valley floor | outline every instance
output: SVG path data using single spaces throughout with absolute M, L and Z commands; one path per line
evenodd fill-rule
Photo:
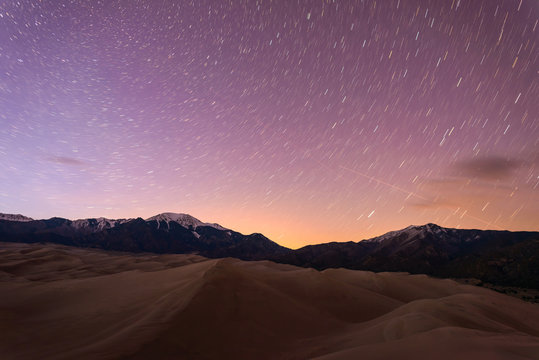
M 491 290 L 452 281 L 402 273 L 376 273 L 338 269 L 319 271 L 264 261 L 246 262 L 234 259 L 208 259 L 193 255 L 166 255 L 117 253 L 52 245 L 0 243 L 0 359 L 11 359 L 325 359 L 539 359 L 539 306 Z

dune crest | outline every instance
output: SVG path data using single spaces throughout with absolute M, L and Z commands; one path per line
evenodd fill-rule
M 1 359 L 120 359 L 307 359 L 408 359 L 427 358 L 448 359 L 508 359 L 539 358 L 539 307 L 489 290 L 425 276 L 400 273 L 376 273 L 339 269 L 320 271 L 263 261 L 247 262 L 229 258 L 209 260 L 195 255 L 165 255 L 116 253 L 52 245 L 0 243 L 0 350 Z

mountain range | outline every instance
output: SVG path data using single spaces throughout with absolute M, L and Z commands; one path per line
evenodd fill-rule
M 102 218 L 71 220 L 55 217 L 44 220 L 34 220 L 18 215 L 0 215 L 0 241 L 33 243 L 38 242 L 55 243 L 72 246 L 98 248 L 106 250 L 133 252 L 176 253 L 193 253 L 210 258 L 233 257 L 245 260 L 259 260 L 281 256 L 290 251 L 259 234 L 244 235 L 213 223 L 205 223 L 187 214 L 163 213 L 144 220 L 143 218 L 114 220 Z
M 345 268 L 358 270 L 404 272 L 454 278 L 473 278 L 496 285 L 527 287 L 539 289 L 539 232 L 519 232 L 484 230 L 469 230 L 446 228 L 433 224 L 409 227 L 370 239 L 357 242 L 335 242 L 306 246 L 296 250 L 286 248 L 257 233 L 245 235 L 214 223 L 205 223 L 187 214 L 164 213 L 145 219 L 140 218 L 111 220 L 103 218 L 72 220 L 56 217 L 44 220 L 35 220 L 22 215 L 0 214 L 0 241 L 32 243 L 39 242 L 128 252 L 179 253 L 195 254 L 211 258 L 233 257 L 244 260 L 267 260 L 321 270 L 329 268 Z

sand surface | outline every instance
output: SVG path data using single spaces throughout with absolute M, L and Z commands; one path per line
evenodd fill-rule
M 137 255 L 72 248 L 55 245 L 0 243 L 0 359 L 325 359 L 539 359 L 539 306 L 486 289 L 420 275 L 397 273 L 375 273 L 332 268 L 322 272 L 264 261 L 246 262 L 233 259 L 207 259 L 193 255 Z

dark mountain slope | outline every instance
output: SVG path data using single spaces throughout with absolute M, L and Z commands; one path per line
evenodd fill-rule
M 358 242 L 336 242 L 307 246 L 294 251 L 281 246 L 259 234 L 244 235 L 213 223 L 205 223 L 187 214 L 162 213 L 146 220 L 140 218 L 113 220 L 101 218 L 96 219 L 70 220 L 59 218 L 44 220 L 34 220 L 21 216 L 6 215 L 0 216 L 0 241 L 21 242 L 48 242 L 74 246 L 133 252 L 176 253 L 191 253 L 213 258 L 233 257 L 245 260 L 272 260 L 277 262 L 322 270 L 328 268 L 346 268 L 379 272 L 386 271 L 420 273 L 441 277 L 472 278 L 499 285 L 539 288 L 539 232 L 524 232 L 465 230 L 445 228 L 432 224 L 421 226 L 412 226 L 371 239 Z
M 423 226 L 413 226 L 375 238 L 359 242 L 333 243 L 307 246 L 280 257 L 276 261 L 295 265 L 320 269 L 344 267 L 348 268 L 375 271 L 404 271 L 412 273 L 422 273 L 442 277 L 471 277 L 495 284 L 539 288 L 539 232 L 523 232 L 466 230 L 443 228 L 433 224 L 428 224 Z
M 280 256 L 290 250 L 275 243 L 260 234 L 245 235 L 222 227 L 216 224 L 210 224 L 204 223 L 188 215 L 167 213 L 145 220 L 140 218 L 134 219 L 111 220 L 102 218 L 71 221 L 63 218 L 53 218 L 45 220 L 21 221 L 0 220 L 0 241 L 33 243 L 38 242 L 48 242 L 74 246 L 98 248 L 108 250 L 135 252 L 176 253 L 194 253 L 209 257 L 234 257 L 246 260 L 257 260 Z

